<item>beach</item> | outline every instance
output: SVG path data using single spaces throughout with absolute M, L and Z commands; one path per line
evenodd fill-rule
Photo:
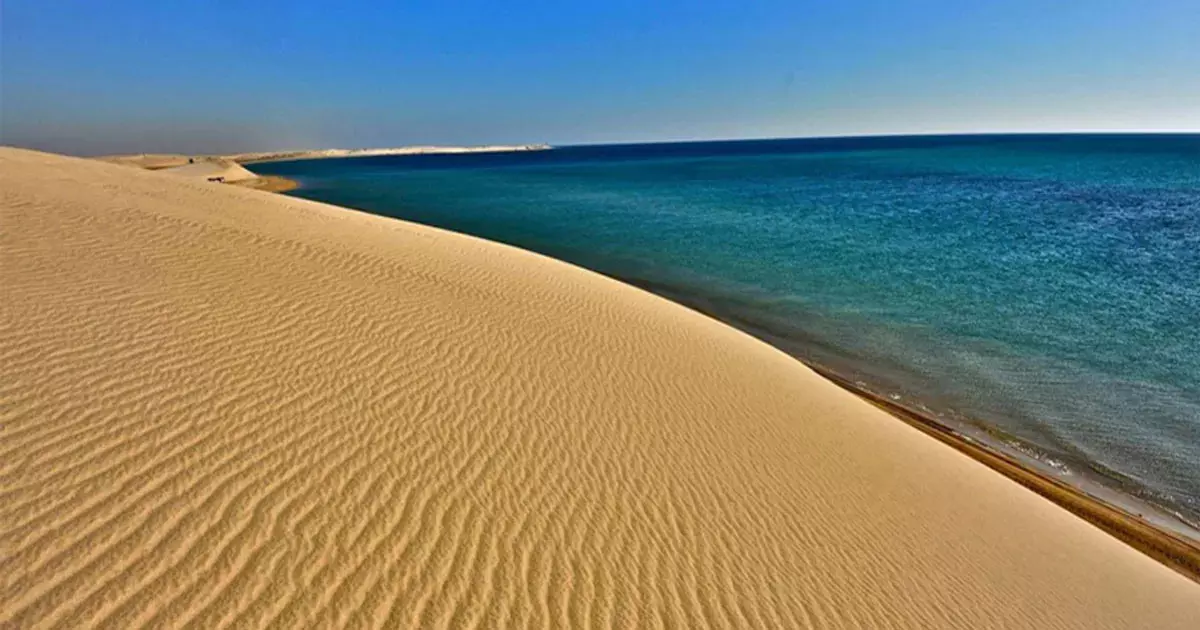
M 243 164 L 279 161 L 360 157 L 371 157 L 411 155 L 468 154 L 518 152 L 549 150 L 551 146 L 544 144 L 525 144 L 521 145 L 446 146 L 437 146 L 431 145 L 376 148 L 343 149 L 345 148 L 293 150 L 243 153 L 227 155 L 227 158 Z
M 295 198 L 89 160 L 4 148 L 0 150 L 0 261 L 5 283 L 0 342 L 0 545 L 8 568 L 0 578 L 0 627 L 348 626 L 365 627 L 602 627 L 1191 628 L 1200 612 L 1200 585 L 938 439 L 837 385 L 786 354 L 734 328 L 640 289 L 538 254 L 442 230 Z
M 282 161 L 408 155 L 479 154 L 549 150 L 551 146 L 543 144 L 524 145 L 489 145 L 468 147 L 452 146 L 410 146 L 382 148 L 294 150 L 258 152 L 218 155 L 155 154 L 104 155 L 93 158 L 104 162 L 148 170 L 161 171 L 172 174 L 221 183 L 227 183 L 270 192 L 287 192 L 300 186 L 294 179 L 270 175 L 260 175 L 242 166 L 248 164 Z

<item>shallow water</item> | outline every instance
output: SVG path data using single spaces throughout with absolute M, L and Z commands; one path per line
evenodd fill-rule
M 254 170 L 301 180 L 301 196 L 460 231 L 542 252 L 649 288 L 748 329 L 804 359 L 833 368 L 877 391 L 929 408 L 934 413 L 998 429 L 1044 459 L 1065 463 L 1068 470 L 1102 474 L 1109 484 L 1200 521 L 1200 135 L 867 137 L 863 138 L 579 147 L 532 153 L 387 157 L 255 164 Z

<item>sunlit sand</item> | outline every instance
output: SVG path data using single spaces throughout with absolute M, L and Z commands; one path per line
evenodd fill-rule
M 532 253 L 440 230 L 273 194 L 99 162 L 0 148 L 0 542 L 0 627 L 496 627 L 1193 628 L 1200 617 L 1200 586 L 978 463 L 832 384 L 788 356 L 728 326 L 630 286 Z

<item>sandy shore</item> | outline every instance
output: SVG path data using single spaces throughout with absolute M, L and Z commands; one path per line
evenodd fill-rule
M 1023 460 L 1013 456 L 992 445 L 968 437 L 925 413 L 914 408 L 864 390 L 836 373 L 817 369 L 818 373 L 902 420 L 1016 482 L 1026 487 L 1200 584 L 1200 544 L 1186 534 L 1155 526 L 1149 520 L 1118 505 L 1100 500 L 1081 489 L 1062 480 L 1035 470 Z M 1153 507 L 1142 503 L 1140 508 L 1147 509 Z
M 289 160 L 324 159 L 403 155 L 455 154 L 534 151 L 551 149 L 550 145 L 532 144 L 528 145 L 494 145 L 470 147 L 440 146 L 414 146 L 362 149 L 323 149 L 259 152 L 223 155 L 147 154 L 109 155 L 92 158 L 104 162 L 149 170 L 155 170 L 214 182 L 236 184 L 244 187 L 273 192 L 285 192 L 299 187 L 299 182 L 279 176 L 261 176 L 244 167 L 244 164 Z
M 551 146 L 544 144 L 529 144 L 525 145 L 491 145 L 467 147 L 455 146 L 410 146 L 385 148 L 327 149 L 280 151 L 233 154 L 225 157 L 243 164 L 261 162 L 291 160 L 404 155 L 453 154 L 513 152 L 548 150 Z
M 238 161 L 227 157 L 215 156 L 172 154 L 137 154 L 135 155 L 116 155 L 91 158 L 105 162 L 130 167 L 156 171 L 164 173 L 212 183 L 229 183 L 251 188 L 281 192 L 298 187 L 298 183 L 284 178 L 272 176 L 260 176 L 241 165 Z
M 232 182 L 236 185 L 242 186 L 248 188 L 270 192 L 286 192 L 298 188 L 301 184 L 294 180 L 279 176 L 269 175 L 259 176 L 251 180 Z
M 0 534 L 0 627 L 356 626 L 363 627 L 626 627 L 1191 628 L 1200 612 L 1200 586 L 989 468 L 837 386 L 767 344 L 667 300 L 575 267 L 503 245 L 298 199 L 80 159 L 0 148 L 0 261 L 6 295 L 0 306 Z
M 1158 506 L 1114 490 L 1076 472 L 1066 479 L 1061 471 L 1012 446 L 1018 439 L 994 430 L 980 431 L 977 426 L 951 422 L 930 412 L 922 405 L 894 399 L 881 392 L 874 391 L 855 378 L 828 366 L 806 361 L 801 355 L 793 354 L 820 375 L 915 427 L 1041 495 L 1177 571 L 1200 583 L 1200 534 L 1193 525 L 1176 514 Z M 749 325 L 746 321 L 673 289 L 639 279 L 627 279 L 630 283 L 687 306 L 748 333 L 786 352 L 794 348 L 794 343 L 782 339 L 770 331 Z

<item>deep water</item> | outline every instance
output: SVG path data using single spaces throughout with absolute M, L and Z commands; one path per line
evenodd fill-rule
M 994 428 L 1046 461 L 1059 462 L 1072 472 L 1101 473 L 1108 483 L 1200 521 L 1200 135 L 1046 135 L 815 139 L 576 147 L 529 153 L 358 158 L 259 164 L 255 171 L 299 179 L 301 196 L 460 231 L 542 252 L 649 288 L 750 330 L 798 356 L 848 375 L 864 385 L 940 415 Z

